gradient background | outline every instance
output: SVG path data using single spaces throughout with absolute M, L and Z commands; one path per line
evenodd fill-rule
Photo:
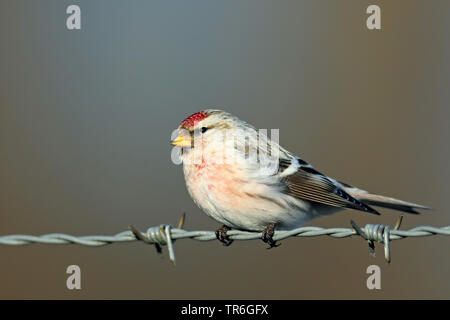
M 218 225 L 197 208 L 187 194 L 181 167 L 170 163 L 170 134 L 185 117 L 207 106 L 221 107 L 260 128 L 280 128 L 280 143 L 330 176 L 375 192 L 433 206 L 437 210 L 404 218 L 403 229 L 421 225 L 449 226 L 450 134 L 450 1 L 334 1 L 267 1 L 263 0 L 203 1 L 8 1 L 0 3 L 0 234 L 41 234 L 57 232 L 77 235 L 112 234 L 125 230 L 130 223 L 142 230 L 161 223 L 175 223 L 183 212 L 187 212 L 187 230 L 214 230 Z M 229 248 L 214 242 L 179 241 L 175 244 L 178 266 L 157 255 L 154 248 L 137 242 L 99 247 L 34 245 L 21 247 L 0 247 L 0 298 L 148 298 L 227 299 L 450 298 L 450 239 L 446 237 L 410 238 L 392 243 L 392 265 L 385 263 L 381 246 L 377 245 L 377 258 L 369 257 L 366 243 L 359 238 L 345 239 L 320 238 L 283 240 L 280 247 L 269 251 L 261 241 L 236 242 Z M 380 217 L 349 210 L 309 224 L 324 227 L 348 227 L 351 218 L 361 225 L 368 223 L 393 224 L 400 214 L 383 208 Z M 370 31 L 365 27 L 366 9 L 371 3 L 382 6 L 382 31 Z M 66 266 L 77 263 L 82 269 L 82 290 L 69 291 L 66 287 Z M 382 290 L 370 292 L 366 287 L 366 268 L 373 263 L 382 268 Z M 82 12 L 82 30 L 66 30 L 66 6 L 78 3 Z

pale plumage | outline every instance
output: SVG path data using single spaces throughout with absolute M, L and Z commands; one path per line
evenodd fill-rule
M 187 188 L 193 200 L 208 215 L 228 227 L 246 230 L 263 231 L 269 224 L 279 229 L 293 229 L 314 218 L 334 213 L 342 209 L 349 208 L 371 213 L 378 214 L 370 205 L 386 207 L 407 212 L 415 213 L 414 208 L 427 209 L 427 207 L 391 198 L 371 194 L 365 191 L 337 181 L 318 172 L 312 166 L 283 148 L 276 143 L 259 134 L 254 127 L 226 112 L 218 110 L 204 110 L 185 119 L 179 127 L 186 131 L 171 143 L 183 148 L 182 154 L 183 168 Z M 251 151 L 257 151 L 258 159 L 252 158 L 256 153 Z M 234 139 L 230 138 L 230 131 L 234 134 Z

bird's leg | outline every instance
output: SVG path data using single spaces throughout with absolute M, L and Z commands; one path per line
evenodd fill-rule
M 270 247 L 268 249 L 279 246 L 280 245 L 275 243 L 277 242 L 273 240 L 273 237 L 275 229 L 275 223 L 271 223 L 263 230 L 262 237 L 263 242 L 268 243 Z
M 234 240 L 230 239 L 226 232 L 229 230 L 231 230 L 231 228 L 226 226 L 227 225 L 221 225 L 223 226 L 216 230 L 215 235 L 216 233 L 216 237 L 224 246 L 228 246 L 231 245 Z

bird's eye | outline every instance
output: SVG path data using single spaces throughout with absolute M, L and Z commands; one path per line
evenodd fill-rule
M 202 127 L 201 130 L 202 133 L 204 133 L 209 129 L 206 127 Z

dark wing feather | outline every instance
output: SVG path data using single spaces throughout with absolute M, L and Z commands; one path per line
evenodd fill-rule
M 338 183 L 345 187 L 347 192 L 357 199 L 364 202 L 366 204 L 381 207 L 387 208 L 404 212 L 415 214 L 421 214 L 415 209 L 421 209 L 428 210 L 432 208 L 425 206 L 409 202 L 394 198 L 381 195 L 373 194 L 350 185 L 339 180 Z
M 286 184 L 287 188 L 285 192 L 290 195 L 298 198 L 337 207 L 348 208 L 359 210 L 375 214 L 379 214 L 378 212 L 369 206 L 351 196 L 345 191 L 334 184 L 329 178 L 317 171 L 308 164 L 304 165 L 299 162 L 300 166 L 299 169 L 294 173 L 283 178 L 283 182 Z M 287 164 L 280 160 L 280 170 L 285 170 Z

